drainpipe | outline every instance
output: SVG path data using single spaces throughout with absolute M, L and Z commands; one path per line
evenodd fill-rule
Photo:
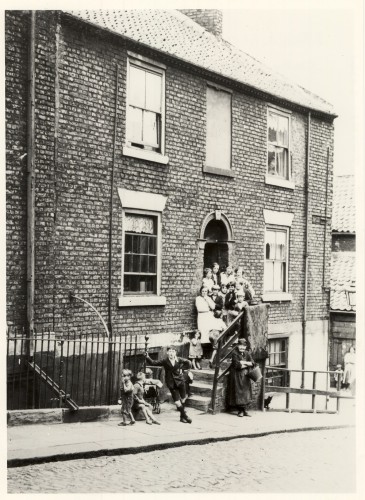
M 306 163 L 305 184 L 305 199 L 306 215 L 305 238 L 305 250 L 304 257 L 305 261 L 304 296 L 303 312 L 302 333 L 302 360 L 301 369 L 304 370 L 305 368 L 305 359 L 306 337 L 307 315 L 307 306 L 308 284 L 308 274 L 309 242 L 309 175 L 310 171 L 309 167 L 310 159 L 310 136 L 311 118 L 311 114 L 309 111 L 308 116 L 308 122 L 307 145 Z M 302 376 L 301 387 L 304 388 L 304 372 L 302 372 Z
M 35 11 L 31 11 L 30 16 L 29 53 L 28 76 L 28 83 L 29 81 L 28 94 L 27 125 L 27 333 L 29 337 L 33 337 L 34 327 L 34 313 L 35 267 L 35 174 L 34 169 L 35 155 L 34 151 L 35 147 L 35 135 L 34 131 L 35 127 L 35 29 L 36 15 Z
M 325 276 L 326 258 L 326 254 L 327 234 L 327 230 L 328 202 L 328 192 L 329 170 L 329 147 L 327 147 L 327 155 L 326 176 L 326 182 L 325 203 L 325 228 L 324 239 L 323 260 L 323 271 L 322 288 L 327 289 L 325 285 Z
M 328 212 L 328 193 L 329 171 L 329 161 L 330 149 L 331 148 L 327 147 L 327 153 L 326 176 L 326 182 L 325 205 L 325 230 L 324 237 L 323 260 L 323 270 L 322 277 L 323 275 L 322 285 L 322 289 L 327 295 L 326 302 L 328 313 L 327 338 L 327 364 L 326 369 L 329 370 L 330 352 L 330 325 L 331 321 L 330 308 L 330 287 L 325 283 L 326 265 L 326 254 L 327 236 L 328 218 L 327 220 Z
M 116 151 L 117 127 L 118 96 L 119 98 L 119 68 L 117 65 L 116 70 L 116 78 L 115 99 L 114 122 L 113 152 L 111 179 L 110 204 L 110 217 L 109 240 L 109 280 L 108 303 L 108 327 L 111 338 L 112 336 L 112 269 L 112 255 L 113 233 L 113 207 L 114 185 L 114 175 L 115 171 Z
M 112 340 L 113 336 L 112 325 L 112 254 L 113 232 L 113 207 L 114 185 L 114 179 L 116 155 L 117 124 L 117 118 L 119 90 L 119 66 L 116 66 L 116 76 L 115 99 L 114 122 L 113 153 L 111 177 L 110 206 L 110 218 L 109 241 L 109 281 L 108 304 L 108 328 L 110 333 L 108 350 L 107 363 L 108 382 L 107 385 L 107 400 L 108 404 L 112 404 L 113 378 L 112 380 L 113 366 L 113 349 Z

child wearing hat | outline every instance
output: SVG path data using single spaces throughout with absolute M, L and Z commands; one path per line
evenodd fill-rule
M 232 354 L 232 361 L 230 369 L 228 392 L 228 403 L 229 405 L 238 409 L 238 416 L 241 417 L 245 416 L 250 417 L 246 410 L 247 406 L 250 402 L 252 398 L 252 392 L 251 381 L 248 375 L 249 368 L 254 367 L 255 363 L 251 355 L 248 351 L 248 344 L 246 339 L 239 339 L 237 345 Z
M 220 286 L 216 284 L 212 286 L 212 294 L 211 298 L 215 304 L 215 308 L 213 312 L 214 316 L 217 318 L 222 318 L 223 314 L 223 309 L 224 305 L 223 298 L 219 293 L 220 289 Z

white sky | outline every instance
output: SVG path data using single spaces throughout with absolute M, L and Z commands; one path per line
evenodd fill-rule
M 224 10 L 223 37 L 228 41 L 285 76 L 333 104 L 338 117 L 335 121 L 335 174 L 353 173 L 355 160 L 354 154 L 355 144 L 355 66 L 356 62 L 354 36 L 354 12 L 349 9 L 328 9 L 276 8 L 255 9 L 255 4 L 251 4 L 253 8 L 242 10 Z M 294 1 L 292 6 L 304 4 Z M 351 1 L 347 4 L 351 7 Z

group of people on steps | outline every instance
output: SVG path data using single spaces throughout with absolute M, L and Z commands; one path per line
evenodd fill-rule
M 199 370 L 203 369 L 200 362 L 203 356 L 202 344 L 212 342 L 211 332 L 221 332 L 227 327 L 254 296 L 254 291 L 251 284 L 243 274 L 243 269 L 240 265 L 233 272 L 233 267 L 229 265 L 221 273 L 219 263 L 214 263 L 212 268 L 205 268 L 200 292 L 195 301 L 197 312 L 197 330 L 190 341 L 189 359 L 178 357 L 174 346 L 167 347 L 167 356 L 160 360 L 152 360 L 146 351 L 145 356 L 149 365 L 163 367 L 165 371 L 165 382 L 180 415 L 180 423 L 193 423 L 186 411 L 187 389 L 185 373 L 191 368 Z M 251 381 L 247 375 L 250 368 L 254 367 L 255 363 L 248 349 L 248 342 L 244 339 L 239 339 L 232 355 L 228 395 L 227 401 L 230 406 L 238 408 L 238 417 L 251 416 L 247 413 L 246 408 L 252 398 Z M 136 383 L 132 384 L 131 379 L 132 373 L 128 370 L 123 370 L 121 385 L 121 409 L 122 419 L 121 426 L 131 425 L 135 423 L 133 411 L 140 410 L 144 413 L 146 424 L 160 424 L 153 415 L 151 406 L 144 398 L 144 385 L 146 381 L 144 372 L 138 372 Z M 209 364 L 211 368 L 214 357 L 214 350 Z

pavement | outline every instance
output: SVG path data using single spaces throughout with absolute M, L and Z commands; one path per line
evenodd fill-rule
M 195 409 L 188 409 L 189 416 L 193 419 L 192 425 L 179 422 L 179 415 L 172 405 L 166 403 L 161 406 L 161 413 L 155 416 L 162 425 L 146 425 L 146 421 L 137 421 L 135 425 L 123 427 L 117 425 L 121 420 L 119 414 L 112 414 L 108 420 L 89 422 L 22 425 L 7 428 L 8 439 L 8 467 L 13 467 L 48 462 L 113 455 L 126 455 L 187 445 L 204 444 L 241 438 L 253 438 L 273 434 L 326 429 L 332 429 L 355 426 L 355 407 L 353 400 L 342 406 L 340 414 L 314 413 L 288 413 L 277 411 L 250 411 L 251 417 L 238 418 L 236 413 L 219 413 L 215 415 L 207 414 Z

